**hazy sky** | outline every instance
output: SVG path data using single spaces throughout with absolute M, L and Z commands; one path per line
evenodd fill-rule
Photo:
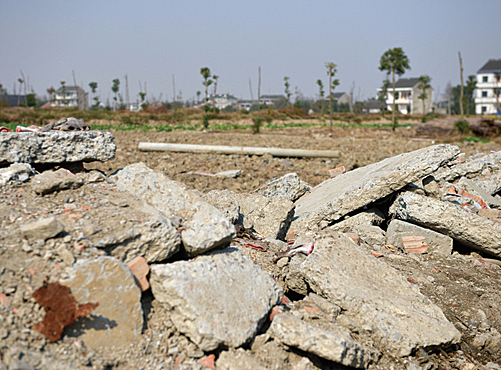
M 175 76 L 176 95 L 181 91 L 183 100 L 195 98 L 197 91 L 204 91 L 199 68 L 208 66 L 212 73 L 220 76 L 217 93 L 230 93 L 238 98 L 250 99 L 249 78 L 255 99 L 257 95 L 258 67 L 262 70 L 261 94 L 284 94 L 284 76 L 289 76 L 292 94 L 297 89 L 306 97 L 318 97 L 317 79 L 322 79 L 327 86 L 325 62 L 337 63 L 340 83 L 335 92 L 349 91 L 355 83 L 354 97 L 360 99 L 374 97 L 386 74 L 378 70 L 381 55 L 390 48 L 401 46 L 409 59 L 411 68 L 403 77 L 417 77 L 428 73 L 435 92 L 443 93 L 448 81 L 455 85 L 460 83 L 458 51 L 462 54 L 465 77 L 476 72 L 489 59 L 501 59 L 501 0 L 398 0 L 354 0 L 348 1 L 322 0 L 189 1 L 154 0 L 134 1 L 127 0 L 45 1 L 1 0 L 0 8 L 0 82 L 11 93 L 22 71 L 37 94 L 42 97 L 49 87 L 59 88 L 61 80 L 73 86 L 73 70 L 78 84 L 90 92 L 89 83 L 95 81 L 102 101 L 112 98 L 112 79 L 120 78 L 120 93 L 125 94 L 124 75 L 128 75 L 130 101 L 136 101 L 140 83 L 146 83 L 148 96 L 171 101 L 173 94 L 172 76 Z

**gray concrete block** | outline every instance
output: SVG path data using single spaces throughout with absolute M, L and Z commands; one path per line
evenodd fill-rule
M 451 160 L 459 154 L 459 149 L 455 146 L 441 144 L 388 158 L 380 162 L 356 169 L 328 180 L 313 188 L 311 192 L 300 198 L 296 203 L 295 215 L 291 228 L 295 235 L 310 231 L 314 231 L 325 228 L 345 215 L 385 197 L 411 183 L 426 177 Z
M 434 253 L 446 255 L 451 255 L 453 247 L 453 239 L 448 236 L 442 234 L 407 222 L 395 219 L 390 222 L 386 233 L 387 243 L 395 246 L 402 250 L 404 249 L 402 241 L 402 237 L 407 236 L 425 236 L 430 253 Z
M 475 214 L 468 212 L 459 205 L 411 193 L 402 193 L 395 201 L 390 209 L 390 213 L 400 220 L 408 221 L 436 231 L 448 236 L 466 245 L 496 256 L 501 256 L 501 223 L 496 222 Z
M 347 366 L 355 368 L 366 368 L 378 359 L 380 355 L 379 351 L 365 346 L 358 343 L 352 339 L 349 330 L 340 326 L 330 323 L 324 323 L 321 325 L 311 322 L 304 321 L 290 313 L 283 313 L 276 315 L 273 319 L 270 329 L 273 336 L 282 343 L 288 346 L 296 347 L 303 351 L 311 353 L 331 361 Z
M 169 264 L 151 266 L 151 275 L 150 282 L 154 296 L 168 310 L 171 320 L 179 331 L 187 336 L 202 350 L 211 351 L 221 346 L 238 347 L 254 337 L 273 306 L 278 304 L 282 291 L 271 277 L 263 270 L 233 247 L 212 254 L 200 256 L 193 260 L 176 262 Z
M 183 184 L 172 180 L 161 172 L 150 169 L 143 163 L 138 163 L 128 166 L 118 171 L 112 177 L 119 189 L 131 192 L 161 212 L 168 218 L 173 218 L 180 220 L 180 224 L 175 226 L 180 228 L 183 245 L 188 255 L 194 256 L 217 247 L 229 244 L 236 233 L 234 226 L 217 208 L 206 202 Z
M 382 347 L 398 356 L 408 356 L 416 349 L 421 347 L 446 346 L 460 341 L 460 334 L 446 318 L 442 311 L 426 297 L 420 293 L 418 288 L 408 282 L 406 278 L 388 265 L 378 260 L 364 248 L 356 245 L 343 234 L 334 235 L 330 234 L 317 240 L 313 251 L 301 266 L 301 272 L 312 290 L 316 293 L 341 307 L 348 318 L 358 327 L 371 327 L 372 339 Z
M 0 165 L 11 163 L 52 163 L 75 162 L 107 161 L 114 158 L 116 149 L 114 137 L 110 132 L 100 131 L 81 131 L 65 132 L 57 131 L 32 133 L 28 132 L 12 133 L 3 133 L 0 136 Z

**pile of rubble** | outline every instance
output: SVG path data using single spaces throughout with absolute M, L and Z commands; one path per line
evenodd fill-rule
M 220 190 L 202 194 L 138 162 L 111 174 L 67 171 L 65 163 L 112 159 L 116 148 L 111 134 L 97 131 L 77 132 L 5 133 L 0 135 L 0 212 L 0 369 L 62 368 L 129 368 L 296 369 L 387 368 L 427 369 L 441 368 L 500 369 L 493 361 L 481 364 L 470 356 L 462 337 L 471 323 L 449 321 L 441 308 L 420 291 L 420 287 L 397 268 L 398 262 L 426 264 L 449 259 L 455 247 L 468 247 L 494 258 L 477 259 L 495 273 L 501 250 L 501 198 L 497 194 L 501 189 L 501 152 L 465 159 L 456 146 L 437 145 L 397 156 L 338 175 L 312 188 L 293 173 L 272 181 L 248 195 Z M 501 334 L 483 318 L 472 343 L 498 357 L 501 352 Z M 59 299 L 69 287 L 70 319 L 64 318 Z M 438 361 L 439 356 L 447 356 L 449 367 Z M 51 162 L 53 169 L 36 167 Z

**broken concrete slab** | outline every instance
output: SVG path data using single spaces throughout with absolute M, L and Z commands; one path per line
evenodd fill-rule
M 68 277 L 60 283 L 69 287 L 74 297 L 79 303 L 90 302 L 96 302 L 100 304 L 91 314 L 65 329 L 65 334 L 72 337 L 76 337 L 95 349 L 105 348 L 115 346 L 127 345 L 140 339 L 143 327 L 143 314 L 141 306 L 141 292 L 135 281 L 131 270 L 123 263 L 111 257 L 99 257 L 95 259 L 83 259 L 78 261 L 71 267 L 67 269 Z
M 435 346 L 446 346 L 460 341 L 460 334 L 446 318 L 440 308 L 419 292 L 418 288 L 408 282 L 405 277 L 389 266 L 373 257 L 365 248 L 357 246 L 344 234 L 320 236 L 316 241 L 314 250 L 301 265 L 301 273 L 313 291 L 342 308 L 346 316 L 359 327 L 371 327 L 372 339 L 382 347 L 398 356 L 409 356 L 416 348 Z
M 239 221 L 240 207 L 237 201 L 227 195 L 228 190 L 214 190 L 202 195 L 204 200 L 215 207 L 223 213 L 233 225 Z
M 499 242 L 501 239 L 501 224 L 469 212 L 459 205 L 449 202 L 422 196 L 412 193 L 402 193 L 395 201 L 390 209 L 390 213 L 398 219 L 411 222 L 436 231 L 448 236 L 468 246 L 496 256 L 501 256 L 501 247 Z
M 38 194 L 43 195 L 57 191 L 69 189 L 75 189 L 80 187 L 84 184 L 84 180 L 76 175 L 65 169 L 59 169 L 56 171 L 48 170 L 36 175 L 32 179 L 30 183 L 33 190 Z
M 269 198 L 259 194 L 237 193 L 227 190 L 218 192 L 234 200 L 238 203 L 240 210 L 239 219 L 238 223 L 243 225 L 247 229 L 253 229 L 263 236 L 275 239 L 283 239 L 285 236 L 291 221 L 294 209 L 293 203 L 289 199 Z
M 386 233 L 387 239 L 387 243 L 396 246 L 401 250 L 405 249 L 402 242 L 402 237 L 409 236 L 421 236 L 425 237 L 430 253 L 435 253 L 445 255 L 451 255 L 453 247 L 453 239 L 445 235 L 423 227 L 399 220 L 395 219 L 390 222 Z
M 143 162 L 130 165 L 116 172 L 111 178 L 115 181 L 118 188 L 132 193 L 145 201 L 169 218 L 179 220 L 173 224 L 181 230 L 181 237 L 184 248 L 189 256 L 194 256 L 214 248 L 229 244 L 236 233 L 234 226 L 217 208 L 206 202 L 183 184 L 168 178 L 164 173 L 150 169 Z
M 459 154 L 459 150 L 456 146 L 441 144 L 398 155 L 364 167 L 359 168 L 325 181 L 316 187 L 308 194 L 300 198 L 296 203 L 295 217 L 290 228 L 296 235 L 310 231 L 315 232 L 328 226 L 350 212 L 354 211 L 385 197 L 413 182 L 426 177 L 451 160 Z
M 78 162 L 107 161 L 114 158 L 116 149 L 114 137 L 110 132 L 100 131 L 78 131 L 70 132 L 54 131 L 52 132 L 46 132 L 32 133 L 28 132 L 12 133 L 3 133 L 0 137 L 0 165 L 11 163 L 53 163 Z
M 289 173 L 277 179 L 272 180 L 253 192 L 268 198 L 287 199 L 294 202 L 307 193 L 311 191 L 311 186 L 304 181 L 302 181 L 296 173 Z
M 178 330 L 190 338 L 201 350 L 211 351 L 221 346 L 238 347 L 252 339 L 265 320 L 271 308 L 279 302 L 282 291 L 268 274 L 233 247 L 207 255 L 203 255 L 189 261 L 181 261 L 163 265 L 159 264 L 151 266 L 150 282 L 154 296 L 169 312 L 170 318 Z
M 256 358 L 252 355 L 250 351 L 247 351 L 241 348 L 240 348 L 235 351 L 223 351 L 219 356 L 216 362 L 217 370 L 267 370 L 266 367 L 263 367 Z
M 30 177 L 36 175 L 35 171 L 29 164 L 23 163 L 15 163 L 5 168 L 0 168 L 0 186 L 4 186 L 11 182 L 23 182 L 28 181 Z
M 64 229 L 63 225 L 54 217 L 46 217 L 48 218 L 43 218 L 36 221 L 24 224 L 20 226 L 20 230 L 23 237 L 29 240 L 46 240 L 54 237 L 61 233 Z
M 362 345 L 352 339 L 349 330 L 340 326 L 330 323 L 324 322 L 322 326 L 316 323 L 304 321 L 290 313 L 282 313 L 274 317 L 270 328 L 271 334 L 279 341 L 288 346 L 296 347 L 303 351 L 308 352 L 337 363 L 356 368 L 366 368 L 380 357 L 379 351 Z
M 482 176 L 476 177 L 474 180 L 476 185 L 478 186 L 489 194 L 493 195 L 501 191 L 501 171 L 496 171 L 494 172 L 489 172 Z
M 453 182 L 458 181 L 461 177 L 474 178 L 482 175 L 488 172 L 501 169 L 501 151 L 497 152 L 492 152 L 488 154 L 481 153 L 466 159 L 464 162 L 457 161 L 449 164 L 437 170 L 433 175 L 437 181 L 441 184 L 445 182 Z
M 328 228 L 335 231 L 340 231 L 345 232 L 352 228 L 359 226 L 379 226 L 383 224 L 385 220 L 385 216 L 379 209 L 375 208 L 371 208 L 369 209 L 360 211 L 360 212 L 350 217 L 346 216 L 343 220 L 336 223 Z
M 148 263 L 160 262 L 172 256 L 180 250 L 181 244 L 181 236 L 170 220 L 157 210 L 145 202 L 133 196 L 127 192 L 115 192 L 110 193 L 105 203 L 104 201 L 98 209 L 89 210 L 90 219 L 81 221 L 83 234 L 95 247 L 105 250 L 107 254 L 120 259 L 126 263 L 137 257 L 144 257 Z

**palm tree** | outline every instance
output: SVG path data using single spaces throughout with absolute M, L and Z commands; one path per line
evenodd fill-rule
M 383 71 L 387 71 L 387 75 L 392 74 L 393 97 L 392 116 L 392 126 L 393 132 L 396 128 L 395 113 L 395 74 L 398 74 L 400 76 L 404 74 L 406 69 L 410 69 L 409 62 L 408 58 L 400 47 L 396 47 L 387 51 L 381 56 L 379 70 Z
M 207 67 L 202 67 L 200 71 L 201 74 L 204 79 L 203 85 L 205 86 L 205 99 L 206 103 L 208 99 L 208 88 L 212 83 L 213 81 L 210 79 L 211 75 L 210 69 Z

